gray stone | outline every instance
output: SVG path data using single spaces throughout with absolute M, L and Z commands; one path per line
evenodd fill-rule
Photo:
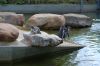
M 68 42 L 65 42 L 55 47 L 46 47 L 42 48 L 38 47 L 33 47 L 25 46 L 21 46 L 20 42 L 16 43 L 18 44 L 12 43 L 7 44 L 7 46 L 0 46 L 0 62 L 4 62 L 8 61 L 6 62 L 10 61 L 11 62 L 15 60 L 15 61 L 20 60 L 25 60 L 29 61 L 28 60 L 24 58 L 30 58 L 31 56 L 31 58 L 36 56 L 39 55 L 39 56 L 43 55 L 47 53 L 52 54 L 50 53 L 56 54 L 58 51 L 58 55 L 61 53 L 66 52 L 67 53 L 78 50 L 84 47 L 83 45 L 76 44 Z M 18 45 L 20 46 L 15 46 Z M 23 42 L 22 44 L 24 44 Z M 14 46 L 11 46 L 12 45 Z
M 92 19 L 89 17 L 85 15 L 77 14 L 64 14 L 64 16 L 66 20 L 66 25 L 73 27 L 78 27 L 76 28 L 81 27 L 90 27 L 92 24 Z
M 62 43 L 64 41 L 62 39 L 57 36 L 53 34 L 50 35 L 42 31 L 41 30 L 41 34 L 34 34 L 32 35 L 31 33 L 23 34 L 24 38 L 24 40 L 28 43 L 26 44 L 30 44 L 32 46 L 44 47 L 49 46 L 49 47 L 56 46 Z
M 39 26 L 40 28 L 47 29 L 59 29 L 59 27 L 65 24 L 65 20 L 64 16 L 55 14 L 50 14 L 46 13 L 48 14 L 36 14 L 30 17 L 28 20 L 27 24 L 25 26 L 26 28 L 30 28 L 30 26 L 33 26 L 31 25 L 35 26 Z

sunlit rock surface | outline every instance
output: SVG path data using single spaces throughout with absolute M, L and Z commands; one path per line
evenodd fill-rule
M 31 25 L 35 26 L 39 26 L 40 28 L 47 29 L 59 29 L 59 27 L 65 24 L 65 20 L 64 16 L 55 14 L 36 14 L 32 16 L 28 19 L 27 25 L 26 23 L 25 27 L 28 28 L 30 28 Z
M 78 14 L 74 14 L 70 13 L 71 14 L 64 14 L 64 16 L 66 20 L 66 25 L 73 27 L 79 28 L 82 27 L 90 27 L 92 24 L 92 19 L 89 17 L 85 15 Z
M 14 41 L 18 38 L 19 34 L 19 33 L 18 29 L 14 26 L 10 24 L 4 23 L 0 23 L 0 41 L 4 41 L 7 42 L 5 41 L 9 42 Z

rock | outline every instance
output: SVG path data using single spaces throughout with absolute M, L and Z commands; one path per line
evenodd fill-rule
M 0 23 L 0 41 L 5 41 L 3 42 L 8 41 L 8 42 L 15 41 L 18 37 L 19 33 L 18 29 L 14 26 L 10 24 L 4 23 Z
M 78 28 L 83 27 L 90 27 L 92 24 L 92 19 L 89 17 L 84 15 L 78 14 L 64 14 L 64 16 L 66 20 L 66 25 L 73 27 L 78 27 L 76 28 L 80 27 Z
M 2 21 L 4 22 L 0 21 L 0 23 L 9 23 L 14 25 L 23 26 L 24 22 L 25 18 L 24 20 L 24 15 L 22 14 L 18 14 L 11 12 L 0 12 L 0 19 L 4 20 Z
M 23 26 L 24 22 L 25 22 L 25 18 L 23 14 L 17 14 L 17 17 L 18 21 L 16 23 L 18 24 L 16 25 Z
M 28 28 L 30 28 L 31 25 L 41 27 L 39 28 L 48 29 L 59 29 L 59 27 L 65 24 L 65 20 L 64 16 L 55 14 L 36 14 L 32 16 L 28 19 L 27 25 L 26 23 L 25 27 Z
M 2 22 L 6 21 L 1 17 L 0 18 L 0 22 L 4 23 Z
M 62 39 L 55 35 L 54 34 L 50 35 L 42 31 L 41 30 L 41 34 L 33 34 L 33 35 L 30 33 L 23 34 L 24 37 L 24 41 L 28 42 L 26 43 L 31 45 L 29 46 L 33 46 L 44 47 L 51 47 L 56 46 L 62 43 L 64 41 Z

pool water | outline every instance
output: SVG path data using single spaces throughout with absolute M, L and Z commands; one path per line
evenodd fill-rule
M 76 29 L 71 29 L 70 33 L 70 37 L 68 38 L 67 36 L 66 40 L 69 40 L 74 42 L 77 43 L 84 45 L 86 45 L 86 47 L 84 48 L 69 54 L 66 53 L 62 55 L 51 57 L 48 56 L 48 58 L 44 56 L 44 57 L 41 58 L 43 59 L 39 58 L 35 61 L 29 60 L 27 62 L 17 63 L 12 65 L 12 64 L 6 66 L 100 66 L 100 22 L 98 21 L 94 21 L 92 26 L 90 28 Z M 84 13 L 89 16 L 93 19 L 100 19 L 100 13 Z M 56 33 L 56 31 L 50 31 L 48 32 L 55 33 Z

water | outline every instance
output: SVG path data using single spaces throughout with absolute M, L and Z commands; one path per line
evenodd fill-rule
M 70 33 L 71 33 L 70 36 L 70 38 L 66 38 L 66 39 L 70 39 L 69 40 L 74 42 L 77 43 L 84 45 L 86 45 L 86 47 L 82 49 L 69 54 L 66 53 L 62 55 L 52 56 L 54 57 L 48 56 L 48 58 L 45 56 L 41 58 L 39 58 L 35 61 L 30 60 L 26 62 L 13 64 L 13 65 L 11 64 L 6 66 L 100 66 L 100 22 L 98 21 L 99 22 L 94 21 L 92 27 L 88 28 L 80 29 L 72 29 Z M 100 19 L 100 13 L 86 13 L 86 15 L 87 15 L 94 19 Z M 55 32 L 50 32 L 53 33 Z
M 75 58 L 72 63 L 76 63 L 77 65 L 74 66 L 100 66 L 100 62 L 99 64 L 100 60 L 100 26 L 99 28 L 100 24 L 100 23 L 94 23 L 91 28 L 87 31 L 82 33 L 81 34 L 76 36 L 70 39 L 77 43 L 79 43 L 85 45 L 86 45 L 86 47 L 78 51 L 78 52 Z

